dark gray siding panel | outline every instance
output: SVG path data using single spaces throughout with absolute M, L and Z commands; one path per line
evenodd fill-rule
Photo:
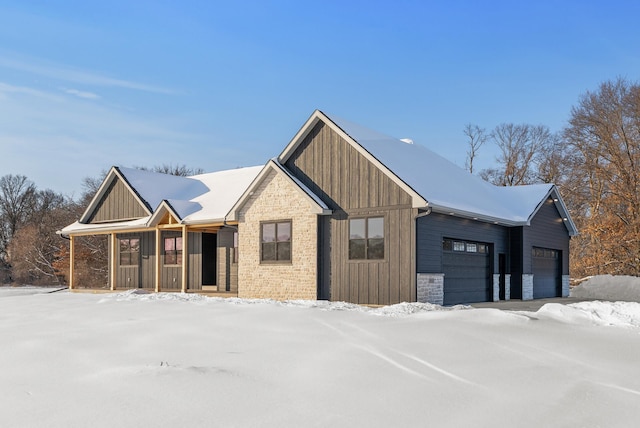
M 129 266 L 119 266 L 120 259 L 119 248 L 116 249 L 116 253 L 117 273 L 116 271 L 117 282 L 116 287 L 127 289 L 136 288 L 155 289 L 155 232 L 141 232 L 139 233 L 116 234 L 116 244 L 119 245 L 118 239 L 136 238 L 140 240 L 140 256 L 139 265 L 135 267 Z
M 89 220 L 89 223 L 96 223 L 130 219 L 141 218 L 147 216 L 145 209 L 138 201 L 120 179 L 115 179 L 110 185 L 104 196 L 99 202 Z
M 547 248 L 562 251 L 561 268 L 562 275 L 569 275 L 569 244 L 570 238 L 561 216 L 551 198 L 548 198 L 532 220 L 530 227 L 523 227 L 523 273 L 533 273 L 532 264 L 533 263 L 532 252 L 533 247 Z
M 237 292 L 238 280 L 238 264 L 233 259 L 233 247 L 234 243 L 233 238 L 235 230 L 234 228 L 223 228 L 218 231 L 217 242 L 217 262 L 218 290 L 223 291 L 230 291 Z
M 188 275 L 187 288 L 191 290 L 202 290 L 202 234 L 199 232 L 189 232 L 188 235 L 188 265 L 187 263 Z
M 417 273 L 443 273 L 442 246 L 443 238 L 450 238 L 492 244 L 493 252 L 491 259 L 491 267 L 493 272 L 498 272 L 498 259 L 497 254 L 501 253 L 508 254 L 508 228 L 501 226 L 437 213 L 433 213 L 427 216 L 419 217 L 417 221 Z

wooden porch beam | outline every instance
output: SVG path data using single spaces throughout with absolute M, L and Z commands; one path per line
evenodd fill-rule
M 187 226 L 183 224 L 182 229 L 182 292 L 186 294 L 187 288 L 187 281 L 188 277 L 187 266 L 187 261 L 189 253 L 188 252 L 188 235 Z
M 155 291 L 160 293 L 161 285 L 161 230 L 158 228 L 156 228 L 155 243 L 155 253 L 156 257 L 155 264 Z
M 110 288 L 112 291 L 116 290 L 117 274 L 117 266 L 118 262 L 117 257 L 118 252 L 117 249 L 117 243 L 116 234 L 115 232 L 110 235 L 111 243 L 111 270 L 110 274 L 111 278 L 111 283 Z
M 69 289 L 72 290 L 74 289 L 74 278 L 75 246 L 75 242 L 74 237 L 75 236 L 71 235 L 69 236 L 70 240 L 69 255 L 70 259 L 69 280 Z

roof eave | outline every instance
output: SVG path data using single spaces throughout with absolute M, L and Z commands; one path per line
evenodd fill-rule
M 432 211 L 441 214 L 454 216 L 477 221 L 512 227 L 517 226 L 523 226 L 528 225 L 528 221 L 524 220 L 520 221 L 491 216 L 473 212 L 431 203 L 429 205 L 432 209 Z

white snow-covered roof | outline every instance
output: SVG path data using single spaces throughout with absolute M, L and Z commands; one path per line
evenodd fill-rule
M 346 135 L 360 152 L 380 165 L 400 185 L 408 188 L 414 199 L 414 207 L 419 208 L 429 207 L 434 211 L 462 216 L 509 225 L 523 225 L 528 224 L 546 198 L 553 195 L 560 213 L 566 221 L 570 234 L 577 232 L 554 185 L 548 184 L 503 187 L 493 185 L 470 173 L 420 144 L 411 143 L 377 132 L 339 117 L 316 111 L 280 156 L 280 161 L 285 162 L 308 131 L 318 120 L 322 120 L 342 135 Z
M 262 165 L 184 177 L 122 167 L 113 167 L 103 184 L 80 221 L 64 228 L 59 232 L 64 235 L 71 233 L 96 232 L 110 230 L 123 230 L 147 227 L 153 224 L 160 210 L 168 208 L 181 224 L 198 224 L 224 221 L 226 215 L 238 199 L 263 168 Z M 138 199 L 146 208 L 150 215 L 140 219 L 96 224 L 91 224 L 86 221 L 102 196 L 104 196 L 109 183 L 117 177 L 121 178 Z
M 142 199 L 147 202 L 154 212 L 158 208 L 162 201 L 167 201 L 183 224 L 194 224 L 213 221 L 222 221 L 229 210 L 261 170 L 263 166 L 254 166 L 183 177 L 128 168 L 118 168 L 121 174 Z

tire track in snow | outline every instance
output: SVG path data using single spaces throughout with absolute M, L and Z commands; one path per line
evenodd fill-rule
M 456 375 L 429 362 L 417 357 L 413 355 L 408 354 L 396 351 L 396 352 L 429 368 L 450 378 L 454 380 L 474 386 L 478 386 L 477 384 L 462 377 Z
M 594 382 L 595 384 L 617 390 L 621 391 L 640 396 L 640 391 L 635 390 L 630 388 L 628 388 L 613 384 L 609 384 L 600 382 Z
M 376 357 L 405 372 L 412 375 L 429 381 L 434 381 L 432 379 L 423 374 L 411 369 L 392 358 L 387 356 L 376 350 L 372 348 L 360 345 L 352 344 L 353 346 L 366 352 Z
M 384 354 L 382 351 L 373 347 L 354 343 L 355 339 L 354 334 L 349 334 L 343 330 L 322 320 L 317 320 L 319 323 L 328 328 L 339 333 L 343 337 L 348 339 L 350 345 L 367 353 L 372 355 L 398 369 L 406 373 L 430 382 L 435 382 L 435 379 L 422 372 L 415 370 L 400 362 L 399 360 Z M 403 352 L 394 349 L 390 349 L 392 352 L 417 363 L 453 380 L 473 386 L 478 386 L 478 384 L 437 366 L 416 356 Z M 379 339 L 380 336 L 361 327 L 350 323 L 343 323 L 344 326 L 373 338 Z

